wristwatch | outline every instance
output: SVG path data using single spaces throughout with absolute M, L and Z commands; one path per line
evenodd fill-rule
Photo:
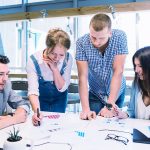
M 7 115 L 13 116 L 15 114 L 13 113 L 8 113 Z

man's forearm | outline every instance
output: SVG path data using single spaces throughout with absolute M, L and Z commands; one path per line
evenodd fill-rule
M 110 94 L 108 99 L 108 103 L 115 103 L 117 99 L 118 94 L 120 90 L 122 78 L 122 73 L 114 75 L 113 75 L 110 87 Z
M 27 115 L 26 111 L 22 108 L 18 108 L 13 115 L 14 116 L 10 116 L 10 115 L 0 117 L 0 129 L 8 127 L 12 125 L 19 124 L 17 123 L 22 123 L 26 121 Z
M 1 119 L 0 120 L 0 129 L 6 128 L 7 127 L 13 124 L 13 121 L 11 116 L 5 116 L 5 118 Z
M 13 116 L 12 115 L 13 123 L 16 124 L 25 122 L 27 117 L 27 113 L 26 110 L 20 107 L 18 107 L 15 112 Z
M 88 86 L 87 85 L 80 82 L 79 83 L 79 92 L 82 106 L 82 110 L 85 111 L 90 111 L 89 102 L 88 90 Z

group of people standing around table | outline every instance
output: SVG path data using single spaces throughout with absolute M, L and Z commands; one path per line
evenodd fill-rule
M 86 34 L 78 39 L 76 43 L 76 55 L 75 57 L 78 71 L 79 85 L 79 93 L 82 107 L 82 111 L 80 114 L 80 119 L 89 119 L 96 118 L 96 115 L 100 115 L 104 117 L 111 117 L 126 118 L 128 117 L 144 119 L 150 119 L 150 50 L 150 46 L 145 47 L 137 50 L 133 57 L 133 63 L 135 75 L 131 91 L 131 97 L 127 112 L 120 111 L 125 98 L 126 82 L 123 73 L 126 56 L 128 54 L 127 39 L 125 32 L 117 29 L 112 29 L 111 24 L 111 20 L 109 16 L 105 14 L 96 14 L 91 19 L 89 27 L 89 34 Z M 67 90 L 70 83 L 72 65 L 73 63 L 73 58 L 68 51 L 71 44 L 70 38 L 66 32 L 58 28 L 49 30 L 46 39 L 46 49 L 37 52 L 29 57 L 27 65 L 28 93 L 30 103 L 34 113 L 32 119 L 33 125 L 38 125 L 38 122 L 42 120 L 42 114 L 40 111 L 40 115 L 37 115 L 37 110 L 53 112 L 63 112 L 64 114 L 67 104 Z M 16 116 L 18 107 L 23 109 L 27 114 L 29 111 L 29 102 L 24 100 L 14 102 L 13 98 L 9 99 L 9 95 L 4 106 L 4 103 L 0 105 L 0 109 L 6 107 L 6 102 L 10 103 L 12 101 L 13 105 L 17 108 L 12 117 Z M 0 97 L 4 90 L 7 82 L 9 70 L 1 70 L 1 65 L 6 65 L 8 64 L 1 61 L 7 56 L 1 56 L 0 59 Z M 0 116 L 0 125 L 3 118 L 5 116 Z M 113 106 L 108 110 L 107 104 Z M 0 115 L 5 114 L 2 110 Z M 1 88 L 2 84 L 4 88 Z M 1 128 L 5 126 L 0 126 Z M 25 121 L 23 120 L 19 122 Z

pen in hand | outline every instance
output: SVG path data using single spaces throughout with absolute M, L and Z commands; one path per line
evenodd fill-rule
M 40 115 L 39 108 L 37 108 L 37 116 L 39 119 Z M 38 126 L 40 126 L 40 121 L 38 121 Z

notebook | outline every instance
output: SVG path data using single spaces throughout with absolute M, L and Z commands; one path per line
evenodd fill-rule
M 150 138 L 147 137 L 147 136 L 137 129 L 133 129 L 133 142 L 139 143 L 150 144 Z

